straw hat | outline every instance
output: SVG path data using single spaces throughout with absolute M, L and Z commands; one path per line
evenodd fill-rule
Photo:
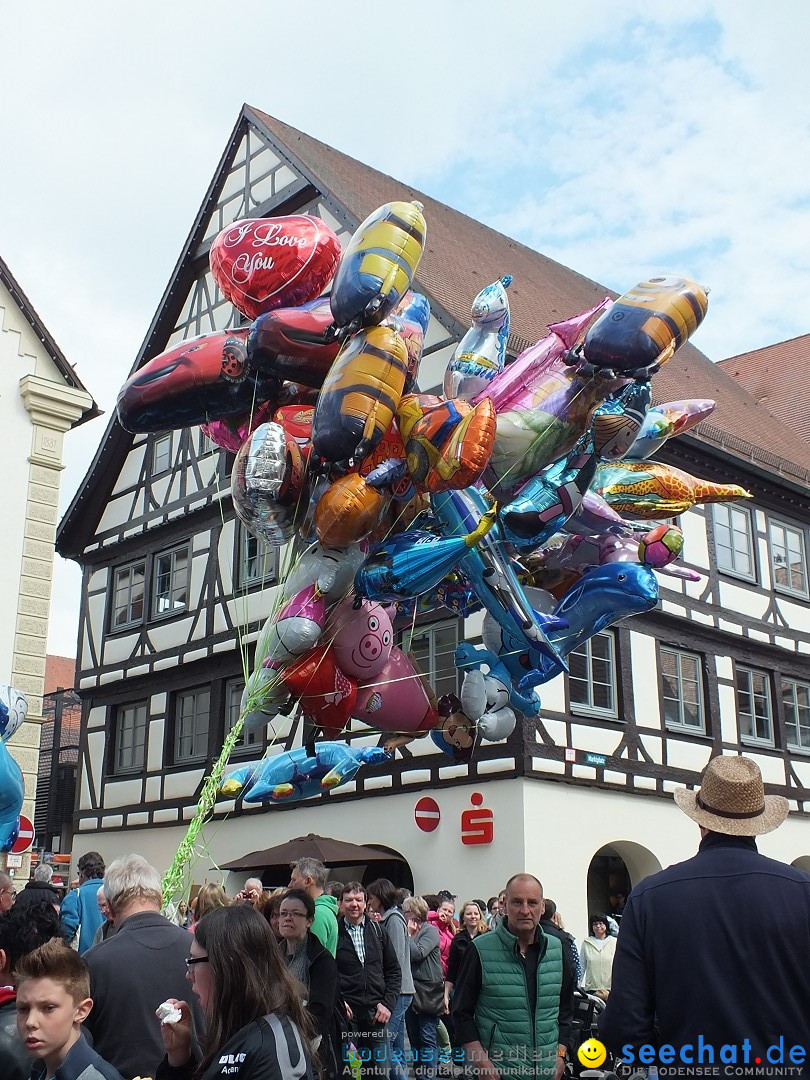
M 684 789 L 674 791 L 674 798 L 680 809 L 689 817 L 708 830 L 738 836 L 753 836 L 767 833 L 777 828 L 787 818 L 789 807 L 787 798 L 775 795 L 765 795 L 760 769 L 752 759 L 741 756 L 719 756 L 712 759 L 704 770 L 701 787 L 696 791 Z

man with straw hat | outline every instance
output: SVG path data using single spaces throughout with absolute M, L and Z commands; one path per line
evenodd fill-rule
M 704 770 L 699 790 L 677 790 L 674 795 L 678 807 L 700 826 L 701 840 L 696 856 L 651 876 L 634 887 L 624 911 L 612 975 L 612 991 L 599 1025 L 599 1038 L 629 1065 L 663 1065 L 667 1075 L 694 1075 L 718 1067 L 717 1075 L 759 1075 L 810 1076 L 810 875 L 758 853 L 755 837 L 776 829 L 789 814 L 785 797 L 765 794 L 760 771 L 754 760 L 741 756 L 715 757 Z

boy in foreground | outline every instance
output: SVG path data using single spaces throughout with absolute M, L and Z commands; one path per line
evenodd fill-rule
M 81 1026 L 93 1007 L 86 965 L 80 956 L 58 938 L 41 946 L 19 960 L 15 972 L 17 987 L 17 1022 L 19 1034 L 29 1054 L 36 1059 L 31 1072 L 31 1080 L 51 1080 L 59 1069 L 59 1080 L 122 1080 L 120 1073 L 90 1048 L 81 1031 Z

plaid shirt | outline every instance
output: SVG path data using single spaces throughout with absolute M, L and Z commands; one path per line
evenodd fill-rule
M 364 915 L 358 924 L 352 924 L 349 920 L 344 918 L 345 925 L 352 942 L 358 958 L 361 964 L 365 965 L 365 944 L 364 935 L 365 917 Z

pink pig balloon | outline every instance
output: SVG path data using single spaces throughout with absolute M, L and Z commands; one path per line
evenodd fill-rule
M 375 678 L 382 670 L 390 658 L 393 642 L 393 629 L 389 615 L 381 605 L 364 600 L 359 610 L 353 609 L 354 597 L 346 597 L 335 609 L 330 618 L 330 627 L 333 633 L 333 650 L 337 666 L 348 676 L 362 682 Z
M 368 725 L 388 733 L 399 734 L 423 734 L 435 727 L 439 717 L 426 691 L 421 677 L 407 656 L 396 647 L 391 650 L 389 660 L 376 678 L 358 687 L 356 701 L 352 711 L 352 716 Z

